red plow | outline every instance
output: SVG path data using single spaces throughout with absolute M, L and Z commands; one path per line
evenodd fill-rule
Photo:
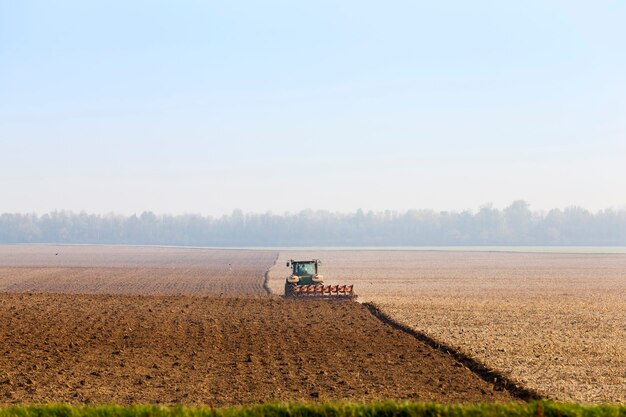
M 357 296 L 354 292 L 353 285 L 325 285 L 321 284 L 311 285 L 301 285 L 286 283 L 285 290 L 285 297 L 290 298 L 313 299 L 351 300 L 356 300 Z

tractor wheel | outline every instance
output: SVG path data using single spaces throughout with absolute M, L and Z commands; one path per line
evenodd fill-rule
M 295 297 L 294 290 L 295 289 L 297 284 L 290 283 L 286 282 L 285 285 L 284 298 L 293 298 Z

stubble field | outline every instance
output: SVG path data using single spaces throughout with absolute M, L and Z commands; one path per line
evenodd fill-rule
M 523 385 L 549 398 L 565 401 L 626 403 L 626 255 L 521 253 L 382 251 L 282 251 L 276 265 L 271 271 L 269 285 L 274 292 L 282 294 L 284 278 L 288 271 L 283 262 L 292 258 L 319 258 L 323 260 L 322 271 L 328 283 L 354 283 L 360 300 L 373 302 L 397 320 L 477 359 Z

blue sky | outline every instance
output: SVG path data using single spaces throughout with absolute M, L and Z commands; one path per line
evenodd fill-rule
M 240 2 L 178 1 L 0 1 L 0 212 L 44 212 L 63 209 L 126 213 L 140 212 L 224 214 L 238 207 L 246 211 L 294 211 L 308 208 L 338 211 L 424 208 L 459 210 L 491 203 L 500 208 L 515 199 L 525 199 L 537 210 L 578 204 L 593 210 L 626 207 L 626 6 L 620 1 L 435 2 L 393 1 Z

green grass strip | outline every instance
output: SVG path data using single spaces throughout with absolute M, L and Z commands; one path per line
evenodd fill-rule
M 626 405 L 585 405 L 573 403 L 556 403 L 541 401 L 522 404 L 496 404 L 446 405 L 432 403 L 386 402 L 366 404 L 346 403 L 272 403 L 259 405 L 218 408 L 212 408 L 188 406 L 170 406 L 140 405 L 125 407 L 116 405 L 100 406 L 41 405 L 32 405 L 0 407 L 0 417 L 232 417 L 236 416 L 251 417 L 465 417 L 498 417 L 502 416 L 527 417 L 626 417 Z

